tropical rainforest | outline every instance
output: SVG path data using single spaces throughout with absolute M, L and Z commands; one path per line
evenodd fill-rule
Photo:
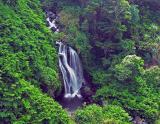
M 0 124 L 160 124 L 160 0 L 0 0 Z M 83 105 L 78 107 L 75 111 L 71 113 L 58 102 L 57 98 L 62 96 L 64 87 L 62 75 L 59 69 L 58 58 L 58 50 L 56 45 L 56 41 L 62 41 L 76 50 L 81 60 L 83 68 L 83 72 L 86 83 L 82 85 L 81 93 L 84 100 Z M 56 33 L 48 28 L 46 20 L 46 11 L 50 11 L 57 14 L 59 18 L 56 23 L 60 31 Z

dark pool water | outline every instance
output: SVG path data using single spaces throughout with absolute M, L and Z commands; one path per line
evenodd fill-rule
M 73 97 L 75 98 L 69 98 L 61 97 L 56 100 L 61 104 L 63 108 L 67 110 L 69 112 L 73 112 L 77 109 L 83 105 L 83 98 Z

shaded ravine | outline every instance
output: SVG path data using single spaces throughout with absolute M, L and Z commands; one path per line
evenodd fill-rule
M 58 52 L 59 56 L 59 65 L 63 79 L 64 86 L 64 90 L 61 95 L 57 98 L 56 99 L 62 106 L 65 109 L 71 114 L 78 108 L 82 106 L 85 100 L 85 103 L 89 102 L 89 104 L 93 102 L 91 98 L 90 100 L 91 97 L 94 93 L 95 88 L 94 87 L 95 86 L 88 86 L 85 83 L 85 88 L 83 87 L 82 89 L 82 83 L 83 85 L 85 81 L 83 77 L 83 72 L 80 60 L 78 55 L 75 50 L 61 41 L 59 42 L 57 42 L 57 44 L 59 48 Z M 47 12 L 47 16 L 46 21 L 48 22 L 48 26 L 54 33 L 58 33 L 60 31 L 56 23 L 58 19 L 58 17 L 55 13 L 51 12 Z M 147 124 L 147 122 L 143 119 L 139 117 L 141 116 L 136 115 L 131 119 L 131 122 L 134 124 Z M 80 90 L 84 90 L 83 91 L 81 96 Z M 90 87 L 92 87 L 94 88 L 94 90 L 91 90 Z M 86 88 L 87 90 L 85 91 L 84 89 Z
M 83 73 L 81 63 L 78 55 L 75 50 L 66 44 L 61 41 L 56 43 L 57 44 L 59 48 L 58 52 L 59 56 L 59 66 L 62 74 L 64 85 L 64 89 L 61 95 L 57 98 L 56 99 L 62 106 L 63 108 L 67 110 L 69 114 L 75 113 L 74 112 L 75 110 L 88 102 L 89 102 L 89 104 L 93 102 L 92 99 L 90 99 L 93 94 L 95 93 L 91 92 L 95 90 L 90 90 L 90 86 L 87 86 L 85 82 L 85 88 L 83 84 L 83 88 L 82 85 L 85 81 L 83 77 Z M 52 12 L 48 12 L 46 21 L 47 20 L 49 27 L 54 33 L 58 33 L 59 31 L 59 29 L 56 23 L 58 16 Z M 134 115 L 130 121 L 134 124 L 147 124 L 147 122 L 139 116 L 138 115 Z M 82 91 L 82 96 L 81 94 L 80 90 Z M 86 91 L 84 90 L 87 89 Z

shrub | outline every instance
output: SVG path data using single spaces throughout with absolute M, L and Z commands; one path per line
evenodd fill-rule
M 86 107 L 81 110 L 82 109 L 77 110 L 75 114 L 75 121 L 79 124 L 130 124 L 129 120 L 130 118 L 130 117 L 122 108 L 118 106 L 108 105 L 104 107 L 96 106 L 98 105 L 93 104 L 93 105 L 86 106 Z
M 98 124 L 102 123 L 103 119 L 103 114 L 102 109 L 101 107 L 94 104 L 92 105 L 90 105 L 84 108 L 85 109 L 80 109 L 76 111 L 75 116 L 75 120 L 77 124 L 95 124 L 100 123 Z
M 129 115 L 122 107 L 114 105 L 107 105 L 103 107 L 103 113 L 105 114 L 105 118 L 110 119 L 114 119 L 116 123 L 117 122 L 119 124 L 128 124 L 132 123 L 128 121 L 132 118 L 129 116 Z
M 13 123 L 17 124 L 30 123 L 42 123 L 67 124 L 71 124 L 72 122 L 68 116 L 67 112 L 63 110 L 61 106 L 51 98 L 45 94 L 40 91 L 40 90 L 23 79 L 19 79 L 15 77 L 13 78 L 9 75 L 5 78 L 2 72 L 1 76 L 0 87 L 1 85 L 0 92 L 1 99 L 0 106 L 0 123 Z M 5 79 L 9 77 L 10 77 L 10 81 L 9 82 Z
M 158 120 L 159 110 L 159 95 L 160 93 L 158 89 L 159 87 L 159 68 L 157 67 L 153 67 L 146 69 L 143 68 L 143 64 L 144 64 L 143 60 L 141 58 L 134 55 L 130 55 L 125 57 L 119 65 L 118 63 L 115 67 L 116 72 L 115 73 L 115 79 L 112 79 L 112 83 L 106 82 L 107 85 L 105 85 L 99 89 L 97 91 L 95 96 L 94 97 L 95 100 L 100 101 L 103 103 L 106 101 L 110 104 L 119 105 L 126 109 L 133 117 L 136 114 L 146 119 L 148 122 L 153 123 L 157 118 Z

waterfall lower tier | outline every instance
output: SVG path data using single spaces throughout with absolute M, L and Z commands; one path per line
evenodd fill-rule
M 75 96 L 80 97 L 81 97 L 80 90 L 80 89 L 82 86 L 82 84 L 84 81 L 82 66 L 78 55 L 75 50 L 70 47 L 69 47 L 61 42 L 57 42 L 57 43 L 59 46 L 59 52 L 58 50 L 59 58 L 59 65 L 63 78 L 65 94 L 64 97 L 68 98 L 70 97 L 74 98 Z

